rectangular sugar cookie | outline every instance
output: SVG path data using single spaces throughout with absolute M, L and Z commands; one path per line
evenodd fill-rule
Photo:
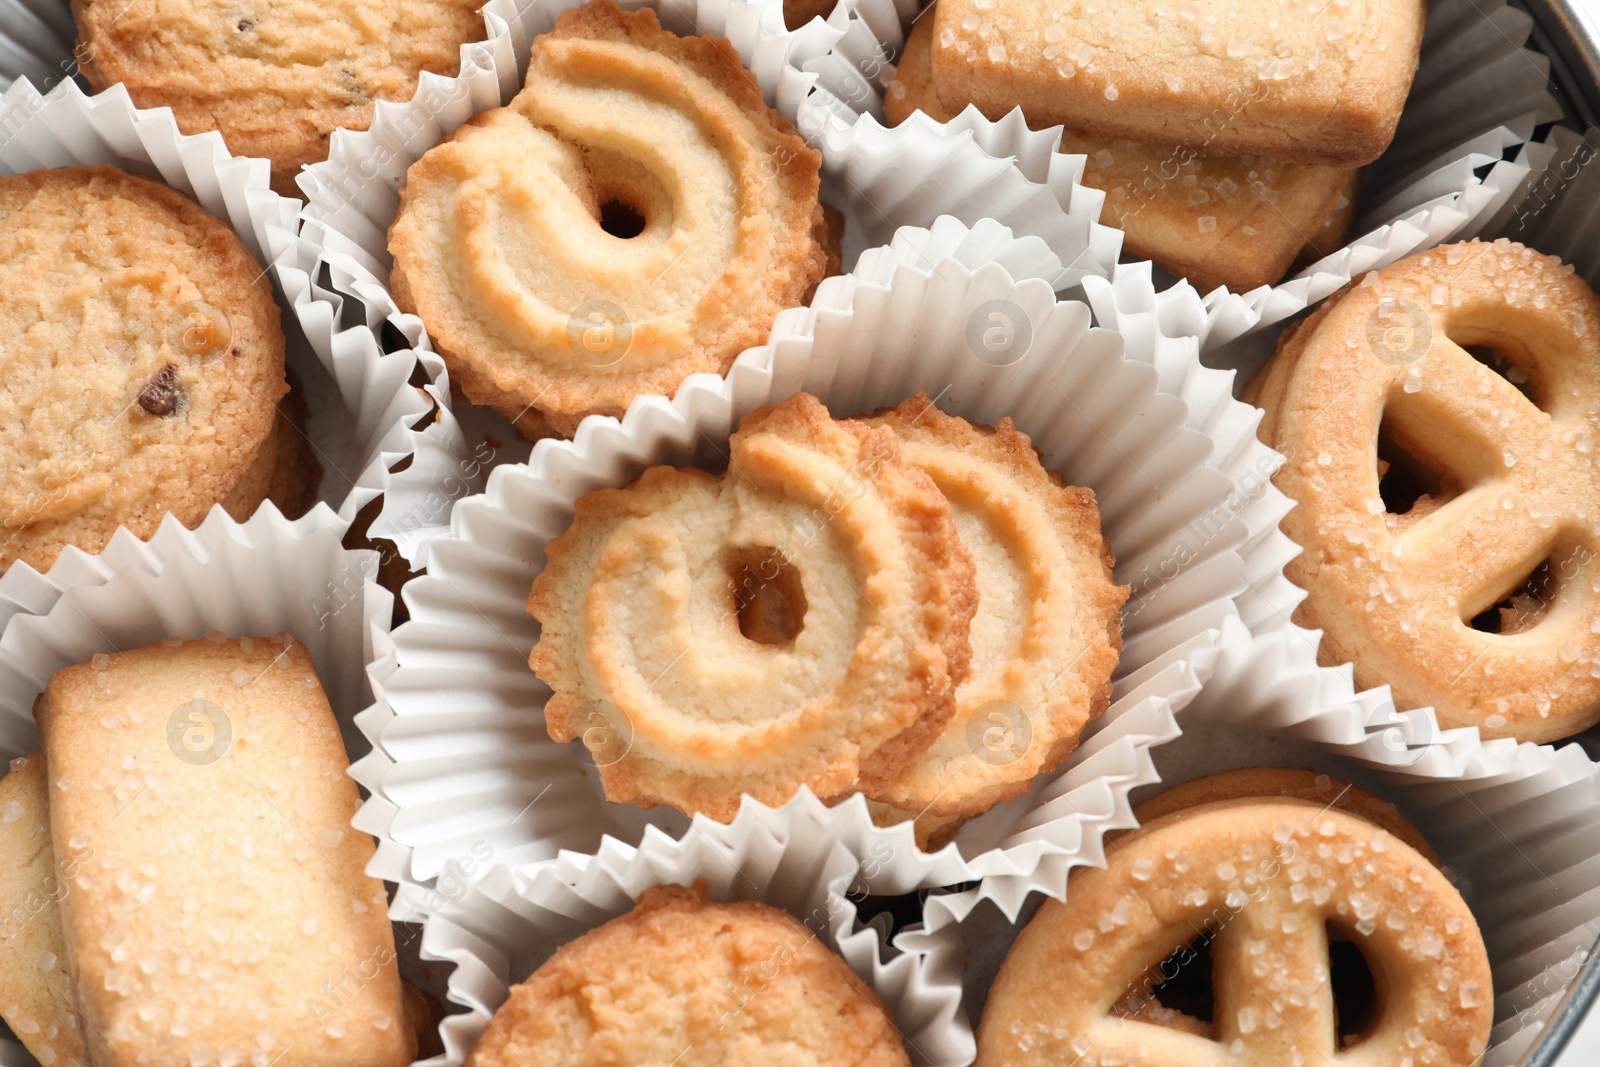
M 384 885 L 364 873 L 375 844 L 349 824 L 360 801 L 337 724 L 304 647 L 284 635 L 273 639 L 171 641 L 61 670 L 53 677 L 35 707 L 49 780 L 50 827 L 58 860 L 78 866 L 60 908 L 66 952 L 91 1063 L 98 1067 L 229 1064 L 286 1067 L 401 1067 L 411 1061 L 416 1042 L 405 1021 Z
M 46 1067 L 84 1067 L 88 1060 L 79 1034 L 57 903 L 68 892 L 78 864 L 57 866 L 51 844 L 48 819 L 46 775 L 43 759 L 38 754 L 14 762 L 10 772 L 0 780 L 0 1015 L 33 1056 Z
M 1085 136 L 1181 146 L 1209 155 L 1264 155 L 1287 162 L 1352 168 L 1373 161 L 1391 141 L 1418 62 L 1425 12 L 1424 0 L 940 0 L 935 16 L 933 75 L 940 101 L 955 112 L 970 103 L 995 120 L 1020 105 L 1034 126 L 1062 125 Z

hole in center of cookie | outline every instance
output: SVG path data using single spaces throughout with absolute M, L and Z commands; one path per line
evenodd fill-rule
M 1541 383 L 1535 380 L 1536 369 L 1530 356 L 1520 345 L 1500 338 L 1491 338 L 1475 333 L 1466 333 L 1450 338 L 1483 366 L 1504 378 L 1536 406 L 1544 409 Z
M 1356 942 L 1337 926 L 1330 923 L 1327 929 L 1329 951 L 1330 982 L 1335 1008 L 1337 1047 L 1343 1050 L 1359 1043 L 1372 1031 L 1378 1016 L 1377 986 L 1372 970 Z
M 1408 527 L 1434 511 L 1459 493 L 1462 488 L 1454 478 L 1439 472 L 1405 446 L 1400 428 L 1386 415 L 1381 425 L 1378 440 L 1379 493 L 1388 516 L 1388 526 L 1397 532 Z
M 1519 634 L 1533 629 L 1548 615 L 1558 596 L 1565 581 L 1576 578 L 1595 555 L 1591 549 L 1581 545 L 1563 547 L 1553 552 L 1530 571 L 1524 578 L 1508 591 L 1503 590 L 1493 603 L 1471 616 L 1469 621 L 1472 628 L 1481 632 L 1505 635 Z M 1463 603 L 1464 610 L 1470 611 L 1478 605 Z
M 1148 1021 L 1208 1037 L 1214 1036 L 1214 1001 L 1210 936 L 1199 938 L 1173 953 L 1149 974 L 1158 979 L 1145 996 L 1147 1006 L 1138 1015 Z
M 758 644 L 778 646 L 792 643 L 802 630 L 806 611 L 806 599 L 798 570 L 776 549 L 763 546 L 748 546 L 729 553 L 727 565 L 734 611 L 741 634 L 747 639 Z
M 602 205 L 600 211 L 600 225 L 605 232 L 617 238 L 630 239 L 642 233 L 646 226 L 647 221 L 643 215 L 632 206 L 620 200 L 611 200 Z

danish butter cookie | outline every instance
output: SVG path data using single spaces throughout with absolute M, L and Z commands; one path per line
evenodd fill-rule
M 1418 62 L 1426 7 L 1424 0 L 1202 0 L 1181 5 L 1152 0 L 1106 3 L 1084 0 L 939 0 L 932 49 L 933 74 L 940 100 L 951 111 L 972 104 L 995 120 L 1018 106 L 1038 125 L 1059 124 L 1096 138 L 1180 145 L 1212 156 L 1267 156 L 1286 162 L 1349 168 L 1370 163 L 1391 141 Z
M 893 431 L 832 419 L 816 398 L 802 394 L 747 416 L 729 442 L 730 468 L 721 478 L 693 469 L 651 468 L 627 488 L 598 490 L 581 497 L 571 528 L 551 542 L 527 605 L 543 627 L 529 664 L 554 690 L 544 712 L 552 739 L 584 737 L 609 799 L 651 806 L 661 803 L 726 821 L 736 815 L 742 793 L 776 807 L 805 785 L 823 799 L 883 787 L 934 740 L 955 709 L 955 688 L 969 673 L 968 631 L 977 603 L 972 558 L 962 545 L 949 504 L 927 475 L 903 459 Z
M 1233 158 L 1205 156 L 1187 148 L 1096 138 L 1067 132 L 1060 150 L 1086 156 L 1082 184 L 1106 192 L 1105 221 L 1124 231 L 1124 252 L 1131 257 L 1150 260 L 1188 280 L 1204 294 L 1223 284 L 1240 293 L 1281 279 L 1302 250 L 1312 244 L 1331 252 L 1341 246 L 1354 212 L 1350 169 L 1281 163 L 1266 157 Z M 914 24 L 884 100 L 887 121 L 894 126 L 919 109 L 941 123 L 955 116 L 938 102 L 929 58 L 936 19 L 926 14 Z
M 48 818 L 48 793 L 44 760 L 37 754 L 13 762 L 10 773 L 0 780 L 0 1016 L 39 1062 L 60 1067 L 86 1067 L 89 1061 L 79 1032 L 57 904 L 70 890 L 77 865 L 58 866 L 52 848 Z
M 416 1040 L 406 1025 L 384 884 L 364 873 L 375 844 L 349 823 L 360 802 L 336 721 L 304 647 L 282 634 L 272 639 L 171 641 L 61 670 L 52 677 L 35 708 L 49 781 L 50 834 L 58 861 L 78 869 L 59 906 L 67 960 L 92 1064 L 137 1067 L 214 1060 L 243 1063 L 261 1055 L 284 1067 L 408 1065 Z
M 720 1067 L 725 1064 L 776 1064 L 815 1067 L 910 1067 L 903 1044 L 880 998 L 808 928 L 786 912 L 755 902 L 710 903 L 703 880 L 692 888 L 662 884 L 645 892 L 633 910 L 562 946 L 522 984 L 514 986 L 466 1061 L 467 1067 L 576 1067 L 591 1064 Z
M 1258 431 L 1264 442 L 1291 457 L 1273 480 L 1296 504 L 1281 527 L 1305 551 L 1285 566 L 1288 577 L 1308 592 L 1295 621 L 1323 631 L 1320 656 L 1330 664 L 1353 663 L 1358 687 L 1390 685 L 1401 708 L 1433 706 L 1443 728 L 1476 726 L 1483 736 L 1545 742 L 1572 735 L 1600 720 L 1600 534 L 1600 477 L 1593 451 L 1600 434 L 1600 366 L 1593 349 L 1600 332 L 1600 299 L 1570 267 L 1510 241 L 1443 246 L 1365 275 L 1282 336 L 1275 356 L 1251 384 L 1252 399 L 1266 410 Z
M 1334 1061 L 1341 1050 L 1328 947 L 1333 937 L 1354 941 L 1374 976 L 1372 1018 L 1346 1055 L 1374 1064 L 1421 1063 L 1465 1067 L 1478 1063 L 1490 1039 L 1494 996 L 1486 949 L 1473 915 L 1444 874 L 1405 842 L 1349 811 L 1316 802 L 1256 797 L 1209 802 L 1169 813 L 1118 839 L 1105 868 L 1073 871 L 1064 903 L 1047 900 L 1015 941 L 991 988 L 979 1031 L 976 1067 L 1070 1064 L 1092 1050 L 1098 1062 L 1140 1067 L 1226 1062 L 1255 1067 Z M 1164 961 L 1195 954 L 1198 946 L 1210 949 L 1214 1006 L 1209 1019 L 1147 1005 L 1168 973 Z
M 268 494 L 276 452 L 272 442 L 277 403 L 286 391 L 279 313 L 263 270 L 232 230 L 174 189 L 109 167 L 75 167 L 0 178 L 0 347 L 7 372 L 0 388 L 0 571 L 19 559 L 43 571 L 69 543 L 89 552 L 100 552 L 119 525 L 148 538 L 168 512 L 192 527 L 218 502 L 245 516 Z
M 902 817 L 919 817 L 919 836 L 927 842 L 930 830 L 950 830 L 949 817 L 971 817 L 1026 791 L 1034 776 L 1052 769 L 1072 752 L 1082 728 L 1106 708 L 1121 644 L 1121 608 L 1130 590 L 1113 582 L 1110 549 L 1103 537 L 1093 491 L 1064 485 L 1042 466 L 1029 438 L 1004 419 L 992 430 L 940 411 L 925 394 L 862 422 L 895 432 L 903 460 L 923 470 L 949 501 L 961 541 L 974 559 L 978 604 L 970 631 L 972 676 L 957 689 L 957 711 L 938 738 L 889 781 L 867 792 L 870 798 L 900 809 Z
M 73 0 L 81 71 L 97 91 L 122 83 L 139 107 L 169 107 L 185 134 L 219 130 L 233 153 L 272 160 L 272 187 L 284 196 L 303 197 L 293 182 L 301 167 L 327 158 L 330 133 L 337 128 L 368 129 L 377 100 L 408 100 L 415 94 L 422 71 L 451 76 L 459 68 L 459 46 L 485 37 L 480 0 L 410 0 L 404 5 L 366 0 L 163 0 L 158 3 L 129 3 L 124 0 Z
M 389 236 L 396 301 L 421 317 L 468 399 L 505 413 L 528 436 L 571 433 L 588 413 L 621 416 L 636 395 L 671 395 L 691 373 L 725 371 L 741 350 L 763 342 L 779 310 L 799 304 L 824 273 L 826 256 L 817 235 L 827 232 L 818 198 L 820 157 L 765 100 L 729 42 L 713 37 L 679 37 L 661 28 L 653 10 L 624 13 L 610 0 L 596 0 L 562 14 L 551 32 L 535 39 L 526 85 L 509 106 L 479 114 L 412 165 Z

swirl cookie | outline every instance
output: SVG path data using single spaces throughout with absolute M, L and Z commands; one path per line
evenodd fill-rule
M 514 986 L 466 1060 L 466 1067 L 561 1067 L 603 1063 L 717 1067 L 724 1064 L 805 1064 L 814 1067 L 910 1067 L 903 1043 L 880 998 L 806 926 L 786 912 L 755 902 L 721 904 L 708 901 L 703 880 L 691 888 L 665 884 L 644 892 L 633 910 L 562 946 L 522 984 Z
M 122 83 L 139 107 L 170 107 L 184 133 L 220 132 L 233 153 L 271 159 L 273 188 L 284 196 L 302 197 L 293 181 L 302 166 L 326 159 L 333 129 L 368 129 L 377 100 L 408 100 L 415 93 L 422 71 L 451 76 L 458 68 L 460 46 L 485 37 L 480 0 L 413 0 L 403 6 L 371 0 L 297 0 L 242 4 L 218 0 L 175 0 L 130 4 L 123 0 L 73 0 L 81 71 L 97 91 Z
M 1338 806 L 1284 797 L 1248 797 L 1213 801 L 1173 811 L 1118 839 L 1105 869 L 1079 868 L 1071 877 L 1065 902 L 1046 901 L 1012 946 L 990 991 L 979 1032 L 976 1067 L 1022 1066 L 1078 1062 L 1085 1055 L 1134 1067 L 1222 1061 L 1254 1067 L 1333 1062 L 1338 1053 L 1372 1063 L 1472 1067 L 1486 1049 L 1493 1020 L 1493 989 L 1485 946 L 1470 910 L 1443 873 L 1403 840 Z M 1209 1019 L 1160 1003 L 1161 986 L 1205 949 L 1211 958 Z M 1339 1014 L 1330 943 L 1353 942 L 1373 980 L 1364 993 L 1371 1012 Z
M 898 811 L 899 818 L 918 818 L 919 839 L 946 838 L 961 821 L 1025 792 L 1034 776 L 1054 768 L 1072 751 L 1084 726 L 1106 708 L 1121 644 L 1121 609 L 1129 588 L 1114 584 L 1109 548 L 1101 534 L 1098 510 L 1091 490 L 1066 486 L 1044 469 L 1028 438 L 1005 419 L 993 430 L 941 412 L 926 395 L 920 394 L 863 423 L 895 432 L 903 460 L 923 470 L 948 500 L 963 544 L 974 559 L 978 604 L 970 630 L 972 676 L 956 690 L 957 710 L 937 739 L 890 780 L 868 791 L 868 797 Z
M 1389 684 L 1400 707 L 1433 706 L 1444 728 L 1476 726 L 1483 736 L 1545 742 L 1573 735 L 1600 718 L 1600 532 L 1600 475 L 1592 452 L 1600 433 L 1600 367 L 1592 353 L 1600 328 L 1600 299 L 1567 265 L 1503 239 L 1445 246 L 1363 276 L 1286 334 L 1248 395 L 1266 410 L 1259 431 L 1262 441 L 1291 457 L 1273 481 L 1297 503 L 1281 527 L 1305 551 L 1286 566 L 1286 575 L 1308 592 L 1295 621 L 1323 631 L 1321 658 L 1330 663 L 1352 662 L 1361 688 Z
M 1390 145 L 1418 63 L 1426 6 L 1424 0 L 1326 0 L 1310 12 L 1289 0 L 1208 0 L 1174 10 L 1161 0 L 1138 0 L 1115 4 L 1076 0 L 939 0 L 932 46 L 932 66 L 940 102 L 953 111 L 972 104 L 993 120 L 1018 107 L 1040 126 L 1059 124 L 1094 138 L 1178 145 L 1210 155 L 1266 156 L 1286 162 L 1346 168 L 1369 164 Z
M 1124 231 L 1124 251 L 1133 258 L 1149 259 L 1190 282 L 1203 293 L 1225 284 L 1237 293 L 1278 282 L 1307 247 L 1340 248 L 1353 216 L 1352 176 L 1350 169 L 1281 163 L 1266 157 L 1231 158 L 1202 155 L 1188 148 L 1091 137 L 1066 132 L 1060 150 L 1086 156 L 1082 183 L 1106 193 L 1105 221 Z M 941 123 L 956 114 L 939 103 L 930 58 L 936 18 L 925 14 L 914 24 L 884 99 L 885 120 L 894 126 L 919 109 Z M 1307 263 L 1327 253 L 1318 251 Z
M 509 106 L 482 113 L 426 153 L 409 171 L 389 240 L 396 300 L 421 317 L 468 399 L 505 413 L 526 435 L 569 434 L 591 412 L 618 416 L 641 394 L 671 395 L 690 374 L 723 372 L 742 349 L 763 342 L 778 311 L 801 303 L 825 271 L 818 154 L 763 100 L 761 90 L 727 41 L 709 37 L 680 38 L 661 28 L 652 10 L 625 13 L 609 0 L 563 12 L 552 31 L 535 39 L 526 85 Z
M 955 687 L 969 674 L 968 630 L 977 604 L 972 564 L 947 501 L 926 474 L 903 459 L 893 431 L 830 418 L 815 397 L 802 394 L 747 416 L 729 442 L 730 470 L 721 478 L 693 469 L 651 468 L 626 488 L 600 490 L 581 497 L 571 527 L 548 545 L 546 566 L 534 581 L 527 607 L 543 626 L 529 664 L 554 691 L 544 711 L 550 737 L 563 742 L 582 736 L 595 761 L 608 799 L 732 819 L 744 794 L 777 807 L 804 784 L 823 799 L 882 787 L 936 737 L 955 709 Z
M 270 493 L 284 443 L 276 439 L 277 403 L 285 394 L 284 345 L 277 308 L 262 268 L 231 229 L 175 190 L 108 166 L 39 171 L 0 179 L 0 339 L 7 371 L 0 393 L 0 502 L 0 571 L 19 559 L 42 571 L 70 544 L 97 553 L 121 524 L 140 537 L 150 537 L 168 512 L 192 527 L 217 503 L 245 517 Z

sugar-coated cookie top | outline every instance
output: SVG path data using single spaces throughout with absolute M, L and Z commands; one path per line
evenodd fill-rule
M 275 1063 L 282 1067 L 404 1067 L 415 1051 L 415 1037 L 405 1023 L 385 888 L 365 871 L 374 854 L 373 839 L 349 824 L 360 802 L 341 734 L 306 648 L 285 633 L 269 638 L 177 640 L 94 658 L 54 674 L 35 708 L 48 771 L 51 834 L 59 860 L 75 863 L 78 872 L 60 905 L 77 1006 L 94 1062 L 150 1067 L 179 1063 Z
M 934 79 L 941 102 L 954 111 L 972 102 L 993 119 L 1019 105 L 1038 126 L 1059 123 L 1087 135 L 1184 146 L 1217 155 L 1267 154 L 1283 161 L 1356 167 L 1375 159 L 1390 142 L 1417 66 L 1426 4 L 1416 0 L 939 0 L 933 46 Z
M 1189 1062 L 1208 1038 L 1215 1061 L 1258 1067 L 1331 1062 L 1341 1047 L 1328 944 L 1338 937 L 1354 942 L 1378 979 L 1371 1022 L 1359 1037 L 1360 1062 L 1473 1067 L 1486 1049 L 1494 1013 L 1494 993 L 1485 944 L 1465 900 L 1441 871 L 1403 841 L 1355 814 L 1314 800 L 1252 797 L 1209 802 L 1167 814 L 1114 841 L 1105 868 L 1074 871 L 1064 902 L 1046 901 L 1012 946 L 991 988 L 979 1031 L 976 1067 L 1054 1067 L 1093 1052 L 1098 1062 L 1153 1067 Z M 1166 961 L 1192 960 L 1201 946 L 1211 951 L 1214 1006 L 1208 1019 L 1162 1007 L 1155 991 L 1174 974 Z

